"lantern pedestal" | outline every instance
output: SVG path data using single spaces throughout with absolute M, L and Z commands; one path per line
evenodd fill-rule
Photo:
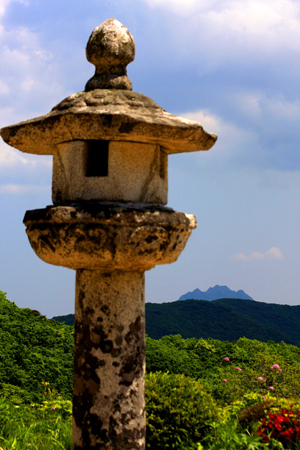
M 176 261 L 197 222 L 195 217 L 158 205 L 143 205 L 93 202 L 91 203 L 54 206 L 26 212 L 24 221 L 30 242 L 37 255 L 46 262 L 76 269 L 75 337 L 73 409 L 73 440 L 74 450 L 88 449 L 125 450 L 145 450 L 145 399 L 144 390 L 145 368 L 145 331 L 144 272 L 159 264 Z

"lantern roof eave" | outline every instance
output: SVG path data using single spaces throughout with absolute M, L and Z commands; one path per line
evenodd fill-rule
M 58 104 L 46 115 L 5 127 L 0 130 L 0 134 L 5 142 L 23 152 L 44 155 L 52 154 L 58 144 L 74 140 L 117 140 L 157 144 L 168 154 L 204 150 L 209 150 L 214 144 L 217 138 L 215 134 L 206 132 L 199 123 L 168 113 L 147 96 L 129 90 L 115 89 L 96 89 L 86 92 L 79 92 L 68 97 Z

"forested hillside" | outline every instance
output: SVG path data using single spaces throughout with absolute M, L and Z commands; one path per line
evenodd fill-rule
M 39 398 L 41 390 L 44 390 L 42 383 L 45 382 L 66 398 L 71 398 L 73 378 L 73 329 L 56 321 L 47 319 L 38 312 L 27 308 L 21 309 L 7 299 L 4 293 L 0 291 L 0 384 L 1 392 L 8 395 L 17 397 L 26 401 L 33 401 Z
M 250 339 L 255 339 L 265 342 L 271 340 L 278 342 L 283 341 L 290 344 L 300 345 L 300 306 L 294 306 L 262 303 L 251 300 L 244 300 L 230 298 L 211 301 L 191 300 L 186 300 L 160 304 L 156 303 L 146 303 L 146 334 L 153 339 L 159 339 L 164 336 L 179 334 L 184 338 L 210 338 L 233 341 L 243 337 Z M 74 325 L 74 314 L 55 317 L 53 319 L 70 325 Z
M 210 301 L 190 300 L 159 304 L 150 303 L 146 304 L 146 332 L 151 338 L 158 339 L 165 335 L 178 334 L 185 338 L 195 337 L 200 338 L 213 338 L 223 340 L 236 340 L 242 337 L 264 341 L 273 340 L 277 342 L 284 341 L 291 344 L 300 345 L 300 306 L 294 306 L 270 304 L 250 300 L 228 299 Z

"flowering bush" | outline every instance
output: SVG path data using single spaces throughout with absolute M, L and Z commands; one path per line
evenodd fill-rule
M 218 368 L 222 383 L 218 385 L 219 392 L 216 392 L 216 388 L 214 388 L 213 394 L 215 398 L 222 400 L 226 404 L 234 402 L 237 398 L 242 396 L 246 393 L 256 392 L 261 395 L 261 400 L 263 400 L 269 390 L 274 393 L 276 392 L 277 397 L 296 397 L 292 395 L 287 395 L 290 389 L 286 389 L 286 369 L 283 365 L 283 371 L 278 363 L 275 363 L 271 355 L 268 361 L 265 361 L 262 367 L 257 370 L 244 364 L 236 365 L 237 360 L 232 362 L 227 356 L 222 358 L 222 365 L 220 369 Z
M 259 376 L 257 379 L 257 380 L 262 382 L 266 382 L 265 378 L 264 380 L 263 377 Z
M 272 370 L 275 369 L 281 372 L 282 372 L 282 370 L 278 364 L 273 364 L 271 368 Z
M 263 437 L 264 442 L 268 442 L 271 437 L 285 444 L 289 442 L 295 442 L 300 440 L 300 411 L 293 411 L 293 405 L 291 405 L 290 409 L 283 409 L 281 412 L 277 413 L 268 412 L 266 417 L 263 420 L 258 430 L 258 435 Z

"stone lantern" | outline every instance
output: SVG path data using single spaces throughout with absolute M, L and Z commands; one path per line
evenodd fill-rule
M 126 74 L 126 67 L 134 58 L 135 47 L 133 38 L 127 29 L 115 19 L 107 19 L 91 33 L 86 49 L 87 59 L 96 66 L 95 75 L 86 83 L 85 91 L 72 95 L 60 103 L 44 116 L 3 128 L 0 133 L 5 142 L 23 152 L 53 156 L 52 205 L 45 208 L 26 212 L 24 222 L 29 240 L 35 252 L 43 261 L 76 270 L 74 376 L 73 409 L 73 449 L 141 450 L 145 448 L 145 402 L 144 397 L 145 351 L 144 272 L 159 264 L 173 263 L 178 258 L 196 224 L 196 217 L 166 208 L 168 187 L 167 166 L 168 154 L 210 149 L 216 140 L 216 136 L 203 130 L 201 124 L 168 114 L 148 97 L 131 91 L 131 83 Z

